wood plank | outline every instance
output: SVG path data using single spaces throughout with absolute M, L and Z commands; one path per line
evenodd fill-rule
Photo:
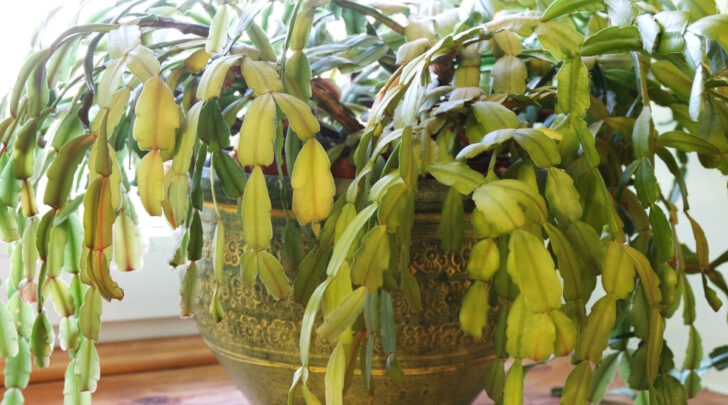
M 197 335 L 180 337 L 97 344 L 97 348 L 101 361 L 101 374 L 105 376 L 164 369 L 217 364 L 215 356 L 207 347 L 201 337 Z M 65 371 L 69 360 L 66 352 L 56 349 L 52 356 L 50 366 L 46 369 L 34 367 L 31 377 L 31 383 L 63 380 Z M 0 369 L 4 369 L 4 359 L 0 363 Z
M 95 405 L 172 404 L 178 405 L 227 404 L 249 404 L 228 378 L 223 369 L 218 364 L 166 370 L 107 376 L 101 379 L 92 400 Z M 58 381 L 31 385 L 23 391 L 27 404 L 48 405 L 56 405 L 62 402 L 63 383 Z

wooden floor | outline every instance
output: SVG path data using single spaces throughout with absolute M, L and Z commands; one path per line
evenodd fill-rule
M 237 390 L 198 336 L 98 345 L 102 361 L 102 377 L 93 398 L 94 405 L 164 405 L 168 404 L 201 405 L 235 404 L 248 405 L 248 401 Z M 62 374 L 66 364 L 65 353 L 55 353 L 51 369 L 34 370 L 34 375 L 28 388 L 23 391 L 28 405 L 60 404 L 63 390 Z M 557 361 L 535 368 L 528 373 L 524 386 L 526 391 L 525 404 L 537 405 L 558 404 L 558 398 L 549 395 L 551 387 L 563 383 L 570 369 L 568 361 Z M 728 404 L 728 397 L 705 391 L 697 398 L 691 400 L 690 404 L 709 405 Z M 620 397 L 610 397 L 604 404 L 626 404 L 631 403 Z M 475 401 L 474 405 L 493 404 L 484 394 Z

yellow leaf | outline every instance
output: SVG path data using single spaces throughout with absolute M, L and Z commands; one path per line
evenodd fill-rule
M 187 69 L 193 73 L 198 73 L 204 69 L 211 56 L 212 55 L 205 50 L 201 49 L 192 54 L 184 61 L 184 65 Z
M 179 111 L 172 92 L 160 76 L 152 76 L 145 84 L 135 108 L 136 118 L 133 130 L 133 134 L 138 143 L 140 148 L 146 150 L 159 149 L 170 153 L 174 151 L 175 147 L 176 132 L 179 127 Z
M 286 116 L 293 131 L 298 135 L 301 140 L 305 140 L 312 137 L 320 131 L 320 124 L 306 103 L 295 97 L 284 93 L 273 93 L 276 102 Z
M 199 100 L 207 100 L 217 96 L 220 92 L 223 83 L 229 69 L 239 60 L 240 56 L 236 55 L 228 55 L 230 56 L 221 57 L 212 62 L 208 68 L 204 72 L 196 90 L 196 98 Z
M 161 155 L 158 150 L 153 150 L 145 155 L 142 159 L 137 168 L 137 179 L 139 196 L 144 207 L 149 214 L 153 216 L 157 216 L 161 215 L 161 205 L 164 198 L 163 182 L 164 178 L 163 163 Z
M 274 122 L 276 110 L 273 98 L 270 94 L 264 94 L 257 97 L 251 104 L 245 116 L 240 133 L 238 144 L 238 158 L 242 166 L 253 166 L 258 165 L 267 166 L 273 163 L 274 155 L 273 143 L 275 136 L 275 129 Z
M 246 244 L 251 248 L 255 250 L 262 250 L 268 248 L 272 234 L 272 229 L 270 217 L 271 208 L 271 204 L 264 176 L 260 166 L 256 166 L 253 170 L 246 184 L 243 195 L 242 210 L 242 218 L 244 237 Z
M 248 87 L 252 89 L 257 96 L 269 92 L 279 92 L 283 90 L 283 87 L 278 72 L 272 67 L 270 63 L 263 61 L 256 61 L 249 58 L 245 58 L 242 64 L 241 72 Z
M 330 162 L 328 156 L 323 148 L 316 139 L 312 138 L 305 142 L 295 162 L 291 182 L 293 190 L 293 209 L 298 221 L 302 225 L 323 220 L 328 216 L 332 209 L 335 190 L 334 180 L 330 168 Z
M 114 92 L 109 110 L 106 125 L 107 136 L 108 135 L 112 134 L 114 130 L 120 121 L 129 103 L 129 99 L 131 90 L 127 87 L 124 87 Z

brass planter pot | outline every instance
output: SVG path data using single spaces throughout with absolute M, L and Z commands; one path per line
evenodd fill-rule
M 446 190 L 434 182 L 423 182 L 417 194 L 417 207 L 412 242 L 410 271 L 415 274 L 420 287 L 423 310 L 416 314 L 409 310 L 403 296 L 397 292 L 392 295 L 397 323 L 397 358 L 405 374 L 404 382 L 397 384 L 386 376 L 385 357 L 375 350 L 373 373 L 375 404 L 470 404 L 485 385 L 485 362 L 493 356 L 492 337 L 477 341 L 462 333 L 458 321 L 459 306 L 469 284 L 464 261 L 471 246 L 466 246 L 460 254 L 445 253 L 440 249 L 439 232 L 439 212 Z M 225 227 L 226 244 L 225 271 L 227 282 L 219 291 L 225 318 L 218 324 L 214 323 L 208 309 L 215 278 L 211 262 L 211 241 L 217 219 L 211 203 L 209 179 L 204 179 L 206 206 L 202 216 L 205 239 L 203 258 L 199 263 L 201 286 L 201 302 L 195 318 L 204 339 L 234 382 L 253 405 L 285 404 L 294 371 L 300 366 L 299 347 L 300 323 L 305 309 L 290 296 L 280 301 L 273 300 L 259 281 L 252 287 L 243 289 L 239 266 L 244 244 L 240 222 L 235 201 L 218 197 Z M 323 400 L 323 384 L 325 368 L 333 346 L 317 338 L 315 334 L 310 353 L 310 372 L 309 387 Z M 268 176 L 267 180 L 273 206 L 273 254 L 278 255 L 285 223 L 279 198 L 280 186 L 276 178 Z M 370 398 L 356 368 L 355 377 L 344 399 L 345 404 L 370 404 Z M 300 393 L 295 403 L 303 403 Z

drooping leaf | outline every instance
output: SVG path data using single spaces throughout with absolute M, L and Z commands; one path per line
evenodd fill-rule
M 544 199 L 527 184 L 517 180 L 505 179 L 485 184 L 476 189 L 472 195 L 478 210 L 485 215 L 485 220 L 501 233 L 507 233 L 524 226 L 528 220 L 541 223 L 545 220 L 547 211 Z
M 210 24 L 210 28 L 205 45 L 205 51 L 211 54 L 215 54 L 221 52 L 227 41 L 227 36 L 229 20 L 229 12 L 227 4 L 224 4 L 219 7 Z
M 483 239 L 476 243 L 471 250 L 467 265 L 468 275 L 471 279 L 485 281 L 491 279 L 499 267 L 500 263 L 500 254 L 497 246 L 492 239 Z
M 274 299 L 279 300 L 287 296 L 290 291 L 290 285 L 288 277 L 284 273 L 283 268 L 279 261 L 270 253 L 266 251 L 259 251 L 261 252 L 256 252 L 258 264 L 258 273 L 261 280 L 266 288 L 267 291 Z
M 299 99 L 286 93 L 272 93 L 276 103 L 284 113 L 292 129 L 303 142 L 312 137 L 320 131 L 320 125 L 318 121 L 307 104 Z
M 573 369 L 567 378 L 564 386 L 564 390 L 560 402 L 562 404 L 584 404 L 588 403 L 590 388 L 592 381 L 592 371 L 588 362 L 583 361 Z
M 545 190 L 545 196 L 551 211 L 556 217 L 559 223 L 568 223 L 579 219 L 582 215 L 582 208 L 577 190 L 574 186 L 573 179 L 563 170 L 556 168 L 548 168 Z
M 174 153 L 177 130 L 179 126 L 179 111 L 171 91 L 160 76 L 154 76 L 146 81 L 135 107 L 136 118 L 134 122 L 133 134 L 141 149 L 149 150 L 156 149 Z
M 472 193 L 475 188 L 485 183 L 485 177 L 480 173 L 470 168 L 466 164 L 459 162 L 449 162 L 445 163 L 438 163 L 428 166 L 426 170 L 442 184 L 453 187 L 458 192 L 465 195 Z
M 604 9 L 604 5 L 603 1 L 597 0 L 556 0 L 551 3 L 543 13 L 541 17 L 541 21 L 547 21 L 555 19 L 561 16 L 579 12 L 592 11 L 599 11 Z
M 328 341 L 335 341 L 344 330 L 352 325 L 356 318 L 362 311 L 365 301 L 366 288 L 362 286 L 355 290 L 340 303 L 329 315 L 324 318 L 324 322 L 317 328 L 317 334 Z
M 79 390 L 92 392 L 96 391 L 97 383 L 100 377 L 100 366 L 98 353 L 92 340 L 88 339 L 84 339 L 76 355 L 75 362 L 75 368 L 74 372 L 78 377 L 78 382 Z
M 292 173 L 291 182 L 293 190 L 293 210 L 299 223 L 305 225 L 314 222 L 318 222 L 326 218 L 331 211 L 333 204 L 333 197 L 335 193 L 335 185 L 330 169 L 330 162 L 327 154 L 319 142 L 315 139 L 310 139 L 305 142 L 298 156 Z
M 387 227 L 380 225 L 373 228 L 364 236 L 361 246 L 356 252 L 351 269 L 351 278 L 354 283 L 365 286 L 370 293 L 374 293 L 383 283 L 383 272 L 389 267 L 390 257 L 390 251 L 389 238 L 387 234 Z
M 549 21 L 538 25 L 535 31 L 541 44 L 555 57 L 563 60 L 575 57 L 578 53 L 580 47 L 584 40 L 583 36 L 577 32 L 573 25 L 554 21 Z
M 557 111 L 570 114 L 575 117 L 583 117 L 590 104 L 588 87 L 589 85 L 589 79 L 587 70 L 580 58 L 572 58 L 565 61 L 562 65 L 557 75 Z
M 450 188 L 442 206 L 440 226 L 440 236 L 442 248 L 447 251 L 457 252 L 462 245 L 464 238 L 464 211 L 462 197 L 454 188 Z
M 576 354 L 579 358 L 595 362 L 599 362 L 602 358 L 602 352 L 606 349 L 609 339 L 610 332 L 614 325 L 616 318 L 616 305 L 615 298 L 609 295 L 606 295 L 596 302 L 592 308 L 589 314 L 576 346 Z
M 476 101 L 471 106 L 474 117 L 483 127 L 486 133 L 489 133 L 498 129 L 513 128 L 517 128 L 520 126 L 520 122 L 516 114 L 501 104 L 499 103 L 488 101 Z
M 205 70 L 196 89 L 196 98 L 199 100 L 208 100 L 219 95 L 223 84 L 230 68 L 241 59 L 239 55 L 227 55 L 214 60 Z
M 469 288 L 461 304 L 459 315 L 459 320 L 462 330 L 474 337 L 478 339 L 482 337 L 484 327 L 487 323 L 489 307 L 488 304 L 488 291 L 482 281 L 475 281 Z
M 505 55 L 497 60 L 491 71 L 493 78 L 493 88 L 496 93 L 519 94 L 524 93 L 526 88 L 525 83 L 527 75 L 527 71 L 525 63 L 517 57 L 512 55 Z
M 281 92 L 283 88 L 278 72 L 273 68 L 269 62 L 263 61 L 255 61 L 249 58 L 245 58 L 242 63 L 241 71 L 247 86 L 251 88 L 257 96 L 272 92 Z
M 247 112 L 241 128 L 238 144 L 238 159 L 243 166 L 251 166 L 258 165 L 267 166 L 273 163 L 274 154 L 273 143 L 275 136 L 275 105 L 273 97 L 269 94 L 264 94 L 257 97 L 251 104 Z
M 581 56 L 590 56 L 617 53 L 622 53 L 642 50 L 643 46 L 639 30 L 633 26 L 627 26 L 623 27 L 612 26 L 603 29 L 587 38 L 581 46 Z
M 162 214 L 162 203 L 164 199 L 164 177 L 163 160 L 159 150 L 152 150 L 144 156 L 137 167 L 137 175 L 138 191 L 142 204 L 149 215 L 158 216 Z
M 509 241 L 508 272 L 511 277 L 520 288 L 526 304 L 529 310 L 534 313 L 540 313 L 559 308 L 561 304 L 562 287 L 555 269 L 554 263 L 541 240 L 529 232 L 522 230 L 517 230 L 512 233 Z

